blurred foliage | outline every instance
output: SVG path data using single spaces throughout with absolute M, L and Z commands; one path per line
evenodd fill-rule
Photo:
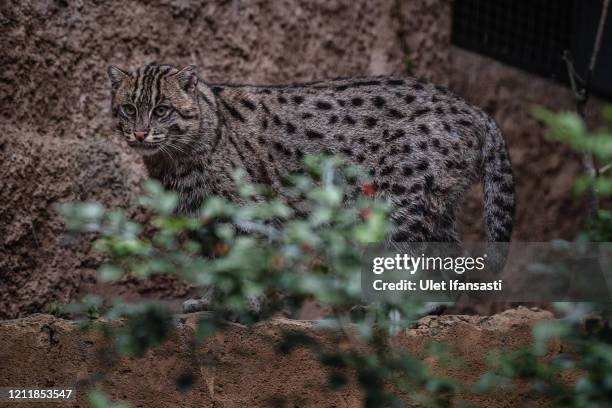
M 540 107 L 532 108 L 532 114 L 546 126 L 549 139 L 567 144 L 578 152 L 592 154 L 595 160 L 596 170 L 596 176 L 580 175 L 576 181 L 575 186 L 576 193 L 580 194 L 590 189 L 598 196 L 604 199 L 612 195 L 612 144 L 612 105 L 604 108 L 602 113 L 604 126 L 592 132 L 588 131 L 586 125 L 583 120 L 577 113 L 569 112 L 554 113 Z M 585 230 L 580 238 L 594 242 L 612 242 L 612 211 L 602 208 L 592 217 L 586 221 Z
M 130 405 L 123 403 L 113 403 L 109 397 L 104 393 L 100 391 L 94 390 L 89 393 L 87 399 L 89 404 L 91 408 L 129 408 Z
M 545 398 L 557 407 L 593 408 L 610 406 L 612 401 L 612 332 L 610 328 L 611 304 L 579 303 L 556 303 L 557 314 L 563 317 L 553 321 L 545 321 L 533 326 L 534 341 L 531 347 L 509 352 L 494 352 L 489 359 L 494 369 L 481 379 L 476 388 L 480 391 L 494 392 L 510 385 L 512 379 L 528 380 L 532 392 Z M 600 197 L 608 197 L 612 192 L 612 178 L 606 169 L 612 161 L 612 108 L 608 107 L 603 111 L 607 126 L 590 133 L 584 122 L 577 114 L 569 112 L 554 113 L 542 108 L 534 108 L 531 113 L 548 128 L 547 134 L 550 139 L 567 144 L 579 152 L 592 153 L 598 166 L 602 166 L 595 177 L 581 176 L 576 182 L 576 192 L 584 192 L 590 185 Z M 612 213 L 604 209 L 587 222 L 585 231 L 578 239 L 603 242 L 612 241 Z
M 598 195 L 605 197 L 612 195 L 612 178 L 608 177 L 608 166 L 612 161 L 612 106 L 603 109 L 603 116 L 606 126 L 591 132 L 587 130 L 587 126 L 579 115 L 573 112 L 566 112 L 554 113 L 538 106 L 532 109 L 532 115 L 547 127 L 547 135 L 549 139 L 567 144 L 576 151 L 591 153 L 600 167 L 597 177 L 582 176 L 577 179 L 575 187 L 577 193 L 583 193 L 590 187 L 594 188 Z
M 64 205 L 60 210 L 71 230 L 97 233 L 96 249 L 107 255 L 109 262 L 98 269 L 99 279 L 116 282 L 129 273 L 142 278 L 161 273 L 174 273 L 199 287 L 214 287 L 216 292 L 210 306 L 214 313 L 201 315 L 195 337 L 200 341 L 224 329 L 228 318 L 238 318 L 242 323 L 250 324 L 279 312 L 294 312 L 309 298 L 333 309 L 332 315 L 317 322 L 315 328 L 323 330 L 335 329 L 343 335 L 343 350 L 330 350 L 304 331 L 287 331 L 278 347 L 278 353 L 289 353 L 297 347 L 308 348 L 328 370 L 328 387 L 333 390 L 352 382 L 362 387 L 365 407 L 401 407 L 406 399 L 418 405 L 442 407 L 451 406 L 458 395 L 504 392 L 519 379 L 529 384 L 530 390 L 525 398 L 551 401 L 553 406 L 582 408 L 610 406 L 612 399 L 612 337 L 610 326 L 610 304 L 556 303 L 560 319 L 542 322 L 534 326 L 532 346 L 512 351 L 495 351 L 488 357 L 492 369 L 472 386 L 431 375 L 421 358 L 407 354 L 393 346 L 393 332 L 412 323 L 422 309 L 416 304 L 374 304 L 355 308 L 360 302 L 360 259 L 365 245 L 384 241 L 389 232 L 390 204 L 377 198 L 374 186 L 361 171 L 337 158 L 317 157 L 306 158 L 304 172 L 286 179 L 287 201 L 275 195 L 266 187 L 242 183 L 242 174 L 236 173 L 235 178 L 243 203 L 237 204 L 218 197 L 208 197 L 198 214 L 190 217 L 175 215 L 177 197 L 153 182 L 148 183 L 141 204 L 153 211 L 153 217 L 144 225 L 129 219 L 120 211 L 106 209 L 95 203 Z M 95 320 L 125 320 L 111 333 L 120 354 L 138 355 L 164 341 L 173 331 L 172 318 L 163 306 L 151 304 L 131 305 L 122 304 L 104 305 L 99 298 L 88 296 L 79 304 L 56 311 L 81 314 Z M 575 185 L 577 194 L 591 187 L 603 198 L 612 194 L 612 178 L 608 172 L 612 157 L 612 107 L 603 111 L 608 126 L 590 133 L 580 117 L 573 113 L 555 113 L 535 107 L 532 114 L 547 127 L 549 139 L 567 144 L 577 151 L 593 153 L 600 170 L 597 177 L 580 177 Z M 602 209 L 588 224 L 580 239 L 612 242 L 612 212 Z M 434 343 L 426 352 L 439 362 L 455 367 L 462 366 L 453 351 Z M 257 316 L 250 308 L 248 299 L 265 296 L 267 300 Z M 103 394 L 94 393 L 93 407 L 113 406 Z
M 403 60 L 404 64 L 404 72 L 408 75 L 414 75 L 415 65 L 410 56 L 406 55 Z
M 97 271 L 101 281 L 119 281 L 128 273 L 143 279 L 155 274 L 175 274 L 198 287 L 215 289 L 208 312 L 200 316 L 195 335 L 197 340 L 202 341 L 225 328 L 230 318 L 248 325 L 281 312 L 290 314 L 296 312 L 306 300 L 315 300 L 323 307 L 330 307 L 333 313 L 315 324 L 318 330 L 335 330 L 342 335 L 348 347 L 342 350 L 328 350 L 307 332 L 286 332 L 278 351 L 287 354 L 297 347 L 309 348 L 329 370 L 328 386 L 333 389 L 344 386 L 352 375 L 364 391 L 365 407 L 403 406 L 398 394 L 430 406 L 449 406 L 451 397 L 459 390 L 459 385 L 448 379 L 431 376 L 421 360 L 398 350 L 392 350 L 389 333 L 411 324 L 421 309 L 415 304 L 377 304 L 357 307 L 361 302 L 361 257 L 366 245 L 384 242 L 391 228 L 389 204 L 377 196 L 375 186 L 361 170 L 336 157 L 306 156 L 303 171 L 284 180 L 287 200 L 275 195 L 268 187 L 245 183 L 239 171 L 233 176 L 242 201 L 235 203 L 217 196 L 208 197 L 197 214 L 186 216 L 175 214 L 178 197 L 151 180 L 145 187 L 146 194 L 139 202 L 153 214 L 147 222 L 140 223 L 128 218 L 122 211 L 107 209 L 96 203 L 67 204 L 58 208 L 71 231 L 98 234 L 94 247 L 109 259 Z M 107 306 L 97 297 L 89 296 L 66 309 L 71 313 L 88 317 L 89 325 L 121 319 L 120 325 L 103 325 L 103 330 L 113 338 L 118 352 L 125 355 L 139 355 L 163 342 L 173 331 L 172 317 L 163 305 L 115 303 Z M 261 310 L 257 314 L 249 305 L 249 299 L 263 299 Z
M 531 347 L 509 352 L 496 352 L 489 357 L 493 370 L 481 378 L 476 388 L 478 392 L 498 392 L 510 386 L 513 379 L 526 380 L 532 393 L 549 401 L 556 407 L 592 408 L 609 406 L 612 396 L 612 337 L 609 325 L 609 305 L 598 305 L 583 303 L 561 303 L 556 305 L 559 313 L 566 316 L 557 320 L 539 322 L 533 329 L 534 340 Z

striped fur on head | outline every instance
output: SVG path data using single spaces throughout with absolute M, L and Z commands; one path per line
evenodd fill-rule
M 152 63 L 130 72 L 109 65 L 108 72 L 112 87 L 112 111 L 114 128 L 130 145 L 146 155 L 154 154 L 165 150 L 170 152 L 174 150 L 181 152 L 182 146 L 190 145 L 191 139 L 197 136 L 201 123 L 201 117 L 197 89 L 198 78 L 194 66 L 188 66 L 180 70 L 172 66 Z

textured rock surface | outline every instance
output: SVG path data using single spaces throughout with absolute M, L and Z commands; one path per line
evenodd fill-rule
M 54 300 L 68 301 L 81 291 L 160 297 L 184 296 L 189 288 L 170 279 L 144 282 L 127 282 L 111 287 L 102 287 L 94 282 L 96 259 L 90 255 L 88 242 L 67 240 L 52 207 L 57 202 L 87 199 L 100 201 L 109 206 L 130 207 L 145 173 L 140 159 L 111 137 L 109 129 L 109 91 L 106 74 L 107 63 L 113 63 L 128 68 L 155 60 L 179 64 L 197 64 L 202 76 L 209 81 L 269 83 L 291 82 L 342 76 L 358 76 L 399 72 L 403 69 L 405 39 L 415 32 L 430 30 L 434 14 L 432 1 L 411 2 L 409 7 L 390 0 L 250 1 L 225 1 L 221 2 L 158 0 L 147 2 L 99 2 L 87 1 L 9 2 L 0 8 L 0 43 L 3 55 L 0 59 L 0 195 L 0 318 L 13 317 L 43 310 Z M 448 29 L 444 23 L 435 38 L 419 41 L 417 71 L 439 79 L 443 74 Z M 398 30 L 403 21 L 410 21 L 409 29 Z
M 145 173 L 140 159 L 111 137 L 108 125 L 109 92 L 105 70 L 108 62 L 131 68 L 152 60 L 199 65 L 201 75 L 209 81 L 277 83 L 345 76 L 357 76 L 402 72 L 409 61 L 414 73 L 449 86 L 494 114 L 508 138 L 518 184 L 518 218 L 515 237 L 535 241 L 571 236 L 578 229 L 580 208 L 569 195 L 573 176 L 578 170 L 578 161 L 568 150 L 543 141 L 543 130 L 527 117 L 526 108 L 534 102 L 557 108 L 571 107 L 571 95 L 563 88 L 472 54 L 453 51 L 449 56 L 450 2 L 443 0 L 370 0 L 186 1 L 172 0 L 98 2 L 89 0 L 75 2 L 57 1 L 5 2 L 0 9 L 0 231 L 0 318 L 14 317 L 45 310 L 53 300 L 66 301 L 85 291 L 133 296 L 166 297 L 184 296 L 191 289 L 171 279 L 163 278 L 145 282 L 128 281 L 111 287 L 96 284 L 93 272 L 99 260 L 90 253 L 89 242 L 68 240 L 52 208 L 54 203 L 84 199 L 98 200 L 109 206 L 130 208 Z M 477 191 L 468 198 L 461 217 L 464 239 L 480 239 L 483 235 L 482 204 Z
M 131 195 L 126 167 L 122 166 L 113 146 L 102 140 L 71 144 L 69 148 L 63 140 L 52 138 L 41 138 L 30 131 L 22 131 L 18 134 L 10 133 L 11 138 L 4 139 L 0 147 L 0 189 L 2 193 L 2 221 L 0 225 L 1 246 L 0 257 L 0 315 L 8 316 L 39 311 L 46 304 L 54 300 L 67 301 L 77 293 L 81 276 L 77 271 L 85 272 L 95 264 L 95 259 L 87 255 L 88 243 L 84 240 L 68 240 L 62 233 L 62 224 L 54 214 L 54 204 L 66 199 L 101 200 L 114 203 L 126 203 Z
M 151 61 L 198 65 L 203 78 L 212 81 L 232 82 L 277 83 L 346 76 L 358 76 L 396 72 L 403 70 L 403 53 L 399 33 L 409 37 L 416 32 L 421 33 L 408 42 L 414 47 L 417 72 L 435 77 L 441 77 L 448 39 L 447 18 L 439 26 L 434 13 L 439 1 L 416 1 L 404 10 L 392 0 L 362 1 L 338 0 L 225 1 L 221 2 L 157 0 L 149 2 L 28 2 L 14 2 L 1 9 L 3 58 L 0 73 L 2 81 L 1 115 L 11 121 L 32 124 L 43 135 L 88 138 L 98 132 L 107 133 L 108 97 L 106 67 L 110 62 L 129 69 Z M 407 28 L 400 32 L 400 15 Z
M 48 387 L 77 386 L 78 401 L 68 406 L 85 407 L 83 400 L 88 388 L 94 384 L 116 398 L 128 401 L 134 406 L 151 408 L 178 406 L 253 407 L 286 406 L 315 407 L 361 407 L 360 394 L 354 382 L 336 392 L 324 390 L 327 374 L 307 350 L 299 349 L 288 355 L 278 355 L 275 351 L 284 331 L 300 329 L 312 332 L 311 323 L 304 321 L 274 320 L 261 323 L 249 329 L 236 325 L 195 347 L 191 341 L 197 314 L 182 318 L 174 336 L 161 346 L 148 352 L 142 358 L 120 358 L 110 353 L 107 341 L 98 333 L 80 331 L 74 323 L 47 315 L 34 315 L 27 318 L 0 322 L 0 386 L 44 386 Z M 463 361 L 462 367 L 443 366 L 430 356 L 426 361 L 435 372 L 468 383 L 476 380 L 487 370 L 486 353 L 495 350 L 510 350 L 528 344 L 532 325 L 539 320 L 553 318 L 550 313 L 535 309 L 519 308 L 489 317 L 465 316 L 441 316 L 422 319 L 417 327 L 399 335 L 398 342 L 403 349 L 421 357 L 426 357 L 424 350 L 432 339 L 451 344 Z M 502 394 L 466 398 L 481 407 L 542 406 L 522 386 Z M 193 387 L 183 393 L 177 389 L 176 379 L 187 374 L 195 376 Z M 328 347 L 340 347 L 333 333 L 317 333 L 317 338 Z M 25 408 L 37 404 L 19 404 Z
M 584 218 L 583 201 L 572 192 L 574 178 L 581 173 L 581 164 L 579 156 L 564 145 L 547 141 L 544 136 L 544 129 L 530 116 L 529 111 L 536 104 L 555 111 L 574 110 L 574 96 L 569 88 L 529 74 L 476 54 L 452 47 L 449 54 L 450 62 L 450 88 L 481 107 L 496 119 L 508 143 L 516 184 L 516 205 L 517 211 L 513 239 L 520 241 L 543 241 L 558 237 L 571 238 L 579 231 Z M 466 202 L 461 219 L 464 231 L 464 236 L 473 240 L 484 239 L 484 224 L 473 221 L 480 219 L 478 214 L 483 212 L 479 200 L 480 193 L 475 189 Z M 597 124 L 602 102 L 593 97 L 588 106 L 588 120 L 593 128 Z

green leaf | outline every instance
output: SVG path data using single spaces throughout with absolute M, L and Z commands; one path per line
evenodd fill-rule
M 534 352 L 539 355 L 544 355 L 547 351 L 547 344 L 550 339 L 555 338 L 562 337 L 568 334 L 571 328 L 565 323 L 561 321 L 545 321 L 537 324 L 533 327 L 534 345 Z
M 68 203 L 56 206 L 56 209 L 65 220 L 67 228 L 72 231 L 89 232 L 96 232 L 100 230 L 102 226 L 102 220 L 105 213 L 105 210 L 103 206 L 97 203 L 87 202 L 89 203 L 76 203 L 72 204 Z
M 96 390 L 92 391 L 88 394 L 88 401 L 91 408 L 107 408 L 111 405 L 106 394 Z
M 604 119 L 608 124 L 608 125 L 612 126 L 612 105 L 608 105 L 604 107 L 602 111 L 602 115 Z
M 175 192 L 165 191 L 159 182 L 153 180 L 149 180 L 144 183 L 143 188 L 148 194 L 140 199 L 141 204 L 153 209 L 158 213 L 164 215 L 169 215 L 173 213 L 178 204 L 178 196 Z
M 195 337 L 197 341 L 201 341 L 208 337 L 214 335 L 219 329 L 219 325 L 213 320 L 207 318 L 205 319 L 200 319 L 197 323 Z
M 90 407 L 93 408 L 129 408 L 129 404 L 119 403 L 113 403 L 108 396 L 104 393 L 97 390 L 93 390 L 88 393 L 87 399 Z
M 108 282 L 115 281 L 119 279 L 123 276 L 123 271 L 119 268 L 115 266 L 108 264 L 104 264 L 99 268 L 97 273 L 98 279 L 102 282 Z

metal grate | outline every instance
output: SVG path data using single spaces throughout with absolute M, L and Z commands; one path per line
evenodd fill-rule
M 563 50 L 571 48 L 573 27 L 572 0 L 454 0 L 453 7 L 452 40 L 454 44 L 489 56 L 520 68 L 554 79 L 565 79 L 566 71 L 562 56 Z

